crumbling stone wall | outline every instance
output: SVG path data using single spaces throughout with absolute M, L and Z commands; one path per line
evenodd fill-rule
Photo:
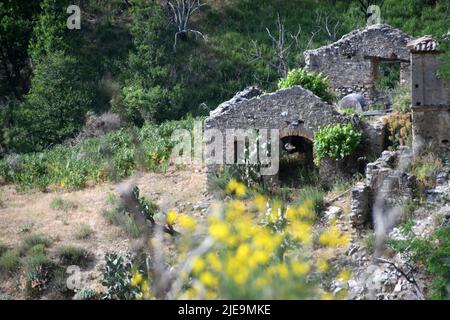
M 205 131 L 213 129 L 219 130 L 223 136 L 223 148 L 222 153 L 225 164 L 226 132 L 227 129 L 275 129 L 279 130 L 280 138 L 293 135 L 303 137 L 313 142 L 314 136 L 314 132 L 322 126 L 339 123 L 345 123 L 350 121 L 350 117 L 341 114 L 336 111 L 333 106 L 325 102 L 310 91 L 299 86 L 290 88 L 271 93 L 258 96 L 262 92 L 256 88 L 251 88 L 239 93 L 229 101 L 222 104 L 216 109 L 210 113 L 210 117 L 205 120 Z M 218 169 L 218 165 L 208 164 L 208 153 L 206 153 L 207 169 L 208 175 L 215 173 Z M 207 149 L 209 144 L 214 141 L 206 141 Z
M 309 50 L 304 53 L 307 70 L 321 72 L 329 77 L 330 86 L 338 97 L 341 98 L 350 93 L 360 93 L 371 104 L 384 101 L 386 97 L 375 89 L 375 82 L 378 76 L 379 64 L 383 61 L 395 62 L 400 63 L 400 82 L 406 85 L 410 84 L 410 54 L 406 44 L 414 38 L 388 25 L 375 25 L 362 29 L 356 30 L 346 35 L 338 41 L 315 50 Z
M 371 213 L 377 199 L 383 200 L 381 205 L 383 210 L 387 210 L 399 204 L 401 200 L 414 198 L 417 186 L 416 177 L 406 172 L 406 169 L 413 157 L 412 148 L 404 147 L 396 151 L 384 151 L 379 159 L 367 165 L 366 170 L 366 181 L 357 183 L 352 190 L 351 211 L 349 217 L 354 227 L 361 227 L 368 223 L 372 223 L 372 218 Z
M 442 77 L 437 76 L 438 71 L 442 64 L 439 58 L 439 51 L 437 42 L 430 37 L 426 36 L 410 42 L 407 47 L 411 50 L 412 72 L 411 88 L 412 94 L 412 109 L 413 131 L 413 138 L 415 146 L 419 147 L 423 144 L 427 145 L 443 156 L 450 156 L 450 90 Z
M 358 157 L 370 159 L 376 159 L 384 149 L 383 142 L 384 136 L 383 127 L 363 122 L 358 116 L 351 117 L 338 113 L 333 106 L 325 102 L 310 91 L 299 86 L 290 88 L 264 95 L 258 88 L 252 87 L 238 93 L 230 100 L 221 104 L 218 108 L 211 112 L 205 123 L 205 132 L 217 130 L 222 134 L 222 150 L 213 150 L 223 159 L 222 163 L 227 163 L 225 153 L 227 147 L 226 134 L 228 129 L 237 129 L 241 130 L 254 129 L 278 129 L 280 139 L 291 136 L 301 137 L 313 143 L 315 133 L 320 127 L 331 124 L 338 124 L 351 123 L 363 133 L 364 142 L 358 152 L 353 155 L 351 161 L 347 158 L 343 161 L 336 161 L 329 159 L 322 159 L 319 172 L 331 184 L 334 180 L 351 176 L 358 168 Z M 208 161 L 216 156 L 209 147 L 214 141 L 214 137 L 206 141 L 206 159 L 208 177 L 214 175 L 222 166 Z M 245 141 L 238 141 L 241 145 Z

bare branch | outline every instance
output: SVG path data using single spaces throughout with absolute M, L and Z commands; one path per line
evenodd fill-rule
M 193 14 L 195 12 L 205 5 L 207 3 L 201 3 L 200 0 L 168 0 L 167 3 L 169 10 L 173 16 L 172 21 L 177 29 L 177 31 L 174 36 L 174 51 L 176 51 L 177 41 L 178 37 L 187 37 L 188 33 L 193 33 L 200 36 L 206 41 L 206 37 L 199 31 L 188 28 Z

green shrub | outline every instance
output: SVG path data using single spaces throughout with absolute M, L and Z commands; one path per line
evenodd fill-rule
M 174 129 L 186 129 L 191 130 L 193 126 L 193 119 L 189 118 L 185 120 L 166 122 L 160 125 L 148 124 L 140 129 L 133 128 L 114 131 L 102 136 L 85 140 L 73 147 L 60 145 L 41 153 L 34 153 L 19 155 L 11 155 L 0 161 L 0 176 L 4 177 L 7 182 L 16 184 L 23 190 L 34 188 L 45 189 L 49 186 L 66 189 L 79 189 L 85 187 L 87 182 L 95 183 L 106 181 L 116 181 L 132 174 L 137 167 L 141 170 L 164 172 L 167 168 L 172 149 L 176 143 L 170 139 Z
M 103 294 L 102 299 L 107 300 L 130 300 L 135 299 L 136 293 L 137 293 L 135 288 L 131 286 L 132 270 L 132 264 L 129 262 L 125 262 L 123 258 L 115 254 L 107 254 L 105 257 L 105 267 L 103 273 L 103 278 L 102 285 L 107 288 L 107 292 Z
M 78 240 L 88 239 L 91 235 L 93 232 L 93 231 L 89 225 L 84 223 L 81 223 L 77 228 L 75 235 L 75 238 Z
M 398 252 L 407 253 L 407 257 L 413 262 L 417 264 L 423 264 L 432 277 L 431 289 L 428 294 L 429 298 L 434 299 L 450 299 L 450 294 L 448 285 L 450 282 L 450 227 L 445 227 L 436 230 L 431 236 L 425 239 L 416 236 L 411 232 L 404 232 L 408 235 L 406 240 L 391 240 L 390 244 L 393 249 Z
M 89 258 L 89 253 L 83 248 L 75 246 L 69 245 L 62 245 L 57 249 L 57 253 L 60 260 L 61 264 L 66 265 L 76 265 L 80 266 L 85 265 L 85 264 Z
M 83 289 L 81 289 L 75 296 L 75 300 L 95 300 L 99 297 L 98 296 L 97 292 L 91 289 L 87 288 Z
M 279 80 L 278 85 L 278 89 L 282 89 L 287 88 L 294 86 L 299 85 L 306 89 L 310 90 L 319 97 L 328 102 L 332 102 L 334 100 L 334 96 L 328 91 L 328 79 L 321 74 L 317 74 L 313 72 L 308 72 L 304 69 L 293 69 L 288 73 L 287 77 Z
M 410 89 L 404 86 L 397 86 L 399 87 L 395 88 L 392 94 L 392 106 L 393 110 L 404 113 L 409 112 L 411 109 L 411 94 Z
M 410 112 L 404 112 L 394 111 L 384 120 L 389 134 L 388 138 L 390 142 L 391 146 L 389 148 L 392 150 L 396 150 L 398 147 L 411 145 L 412 141 L 412 120 Z
M 367 251 L 371 254 L 373 254 L 375 247 L 376 239 L 375 234 L 374 232 L 370 230 L 364 235 L 363 240 L 364 246 Z
M 436 155 L 432 152 L 424 151 L 421 155 L 413 160 L 410 165 L 410 172 L 415 175 L 418 181 L 423 188 L 434 188 L 436 181 L 436 176 L 439 172 L 443 170 L 444 165 L 441 159 Z
M 0 255 L 0 273 L 11 273 L 15 272 L 19 269 L 21 264 L 20 262 L 20 258 L 19 253 L 15 250 L 7 250 Z
M 21 248 L 21 252 L 25 253 L 29 251 L 32 248 L 38 245 L 42 245 L 46 247 L 50 244 L 50 240 L 45 236 L 40 234 L 28 234 L 23 237 L 20 248 Z
M 300 190 L 299 197 L 301 203 L 302 203 L 308 200 L 312 201 L 314 210 L 318 215 L 325 207 L 325 201 L 324 197 L 325 195 L 323 191 L 324 190 L 318 189 L 320 188 L 309 186 L 311 187 L 306 187 Z
M 362 141 L 362 135 L 350 124 L 341 125 L 337 124 L 322 127 L 316 132 L 314 140 L 315 158 L 316 164 L 320 163 L 320 160 L 326 157 L 337 160 L 343 159 L 347 156 L 351 155 L 355 151 Z

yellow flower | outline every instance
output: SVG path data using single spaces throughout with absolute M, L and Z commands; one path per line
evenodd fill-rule
M 287 279 L 289 275 L 288 267 L 284 264 L 279 264 L 277 269 L 279 277 L 283 279 Z
M 225 190 L 226 193 L 229 194 L 234 194 L 239 197 L 243 197 L 246 195 L 247 191 L 247 190 L 246 186 L 242 183 L 234 179 L 232 179 L 228 184 Z
M 320 298 L 320 300 L 334 300 L 334 296 L 333 295 L 329 293 L 327 293 L 323 294 Z
M 202 273 L 199 278 L 200 282 L 206 286 L 210 287 L 214 287 L 218 285 L 219 283 L 219 282 L 218 278 L 214 276 L 211 272 L 207 271 L 206 271 Z
M 182 228 L 189 231 L 193 231 L 194 230 L 196 226 L 196 222 L 194 218 L 185 214 L 182 214 L 178 219 L 178 225 Z
M 291 269 L 292 267 L 292 271 L 295 275 L 300 276 L 306 275 L 310 270 L 310 267 L 308 263 L 304 263 L 296 261 L 294 262 L 292 262 Z
M 196 257 L 193 263 L 192 270 L 195 274 L 199 274 L 204 268 L 205 267 L 205 263 L 202 258 L 198 257 Z
M 247 269 L 241 269 L 240 271 L 234 274 L 233 279 L 235 283 L 239 285 L 243 285 L 248 279 L 249 275 L 249 273 Z
M 308 244 L 311 243 L 312 239 L 311 227 L 309 224 L 302 222 L 294 221 L 290 227 L 290 232 L 292 237 L 296 240 L 304 244 Z
M 222 241 L 226 240 L 229 235 L 230 234 L 229 229 L 227 224 L 223 222 L 217 222 L 210 225 L 209 230 L 209 234 L 214 238 L 217 240 Z
M 286 216 L 285 214 L 286 219 L 291 221 L 295 219 L 296 214 L 296 210 L 294 208 L 290 207 L 289 206 L 286 210 Z
M 210 265 L 211 269 L 217 272 L 220 272 L 222 269 L 222 263 L 219 258 L 214 252 L 211 252 L 207 254 L 206 259 L 207 263 Z
M 138 285 L 142 282 L 143 278 L 142 274 L 139 273 L 135 273 L 132 278 L 130 282 L 130 283 L 132 287 L 136 287 Z
M 250 251 L 250 246 L 247 244 L 241 244 L 237 250 L 235 259 L 240 262 L 242 261 L 246 261 L 249 255 Z
M 326 259 L 321 258 L 317 261 L 316 265 L 318 270 L 323 273 L 327 272 L 329 269 L 329 265 Z
M 167 225 L 172 226 L 176 221 L 178 217 L 178 213 L 174 210 L 171 210 L 167 213 L 166 218 Z
M 350 279 L 351 275 L 351 271 L 347 270 L 349 269 L 345 269 L 341 271 L 337 277 L 337 280 L 341 282 L 346 282 Z
M 261 195 L 256 195 L 253 201 L 253 206 L 261 213 L 265 212 L 267 208 L 267 199 L 265 196 Z
M 348 244 L 350 240 L 350 236 L 341 233 L 340 229 L 336 226 L 332 226 L 324 233 L 319 237 L 319 242 L 324 245 L 335 247 Z

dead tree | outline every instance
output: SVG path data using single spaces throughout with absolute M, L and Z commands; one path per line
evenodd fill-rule
M 192 15 L 197 11 L 203 6 L 207 3 L 201 3 L 200 0 L 172 0 L 166 2 L 172 15 L 172 23 L 176 26 L 177 30 L 174 37 L 174 43 L 173 47 L 175 52 L 176 50 L 178 36 L 182 39 L 187 39 L 188 33 L 192 33 L 206 39 L 205 35 L 199 31 L 190 28 L 190 23 Z
M 287 31 L 284 22 L 278 13 L 276 23 L 277 29 L 277 33 L 273 34 L 268 27 L 266 31 L 271 41 L 273 49 L 273 56 L 269 57 L 265 57 L 261 48 L 255 40 L 251 40 L 253 46 L 253 50 L 251 53 L 252 61 L 261 61 L 276 70 L 281 77 L 286 77 L 289 71 L 289 56 L 294 49 L 300 50 L 300 41 L 299 39 L 302 32 L 301 25 L 295 34 Z M 310 47 L 314 38 L 317 33 L 313 33 L 306 46 L 306 49 Z
M 335 42 L 337 39 L 340 30 L 342 25 L 340 20 L 336 18 L 334 18 L 327 14 L 322 13 L 322 11 L 318 10 L 316 10 L 316 23 L 318 30 L 318 32 L 322 32 L 327 38 L 330 42 Z

